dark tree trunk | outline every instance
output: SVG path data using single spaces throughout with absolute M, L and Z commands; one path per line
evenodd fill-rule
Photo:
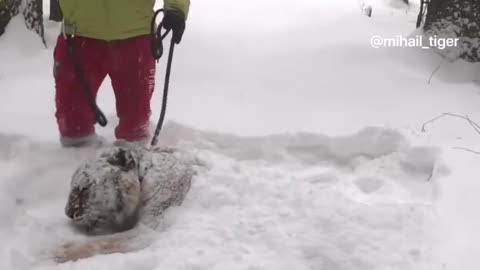
M 63 20 L 63 15 L 60 7 L 59 0 L 50 0 L 50 11 L 49 20 L 60 22 Z
M 34 30 L 41 38 L 44 45 L 46 46 L 46 42 L 44 36 L 43 13 L 43 0 L 25 0 L 25 8 L 23 12 L 25 19 L 25 23 L 28 29 Z
M 0 36 L 4 33 L 6 28 L 12 17 L 13 17 L 20 13 L 20 7 L 23 7 L 22 13 L 24 17 L 27 28 L 35 31 L 41 38 L 44 45 L 46 46 L 46 42 L 44 36 L 43 15 L 42 0 L 0 0 Z
M 428 7 L 424 28 L 426 36 L 431 36 L 459 38 L 458 46 L 449 50 L 448 57 L 461 58 L 467 61 L 474 62 L 480 62 L 480 54 L 479 50 L 480 44 L 480 0 L 430 0 Z M 439 51 L 440 53 L 445 54 L 446 52 Z
M 6 28 L 12 17 L 18 14 L 20 5 L 21 4 L 21 0 L 0 0 L 0 36 L 4 33 Z

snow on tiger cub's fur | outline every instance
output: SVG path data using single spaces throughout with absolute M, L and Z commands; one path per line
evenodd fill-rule
M 54 255 L 57 262 L 73 261 L 99 254 L 107 254 L 119 252 L 127 252 L 140 249 L 148 245 L 152 237 L 147 236 L 150 231 L 158 229 L 161 220 L 162 214 L 168 207 L 181 205 L 190 188 L 192 179 L 201 163 L 192 155 L 174 148 L 159 148 L 148 149 L 121 141 L 117 141 L 110 147 L 100 152 L 95 159 L 90 160 L 80 166 L 72 177 L 71 188 L 65 210 L 66 215 L 71 218 L 76 226 L 83 229 L 87 232 L 95 232 L 101 230 L 113 231 L 114 234 L 93 237 L 83 242 L 73 242 L 65 244 L 56 251 Z

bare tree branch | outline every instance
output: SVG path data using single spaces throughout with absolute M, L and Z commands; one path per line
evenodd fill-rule
M 430 84 L 432 79 L 435 74 L 440 68 L 444 62 L 445 60 L 445 58 L 442 59 L 442 60 L 436 68 L 431 74 L 428 81 L 428 84 Z
M 443 114 L 433 119 L 426 122 L 422 125 L 422 132 L 426 132 L 426 127 L 427 125 L 436 121 L 442 118 L 447 117 L 453 117 L 462 119 L 468 122 L 476 132 L 480 135 L 480 125 L 473 121 L 467 116 L 457 115 L 459 114 L 447 113 L 443 113 Z
M 426 127 L 427 125 L 445 117 L 453 117 L 462 119 L 468 122 L 479 135 L 480 135 L 480 125 L 475 122 L 469 118 L 470 117 L 451 113 L 443 113 L 443 114 L 428 121 L 423 124 L 422 128 L 422 132 L 426 132 Z M 469 152 L 478 155 L 480 155 L 480 151 L 477 151 L 470 149 L 462 147 L 454 147 L 453 149 L 461 150 Z
M 429 182 L 432 180 L 434 174 L 434 170 L 432 168 L 432 170 L 428 177 L 426 181 Z
M 428 121 L 423 124 L 422 127 L 421 131 L 424 132 L 426 132 L 426 125 L 427 125 L 434 122 L 439 119 L 445 117 L 446 117 L 445 113 Z
M 472 150 L 467 148 L 459 147 L 455 147 L 452 149 L 462 150 L 478 155 L 480 155 L 480 152 L 478 151 Z

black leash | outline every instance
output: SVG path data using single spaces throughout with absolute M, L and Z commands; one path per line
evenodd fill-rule
M 92 91 L 89 85 L 84 76 L 84 74 L 81 69 L 80 64 L 75 53 L 73 36 L 69 35 L 65 35 L 66 40 L 70 58 L 72 65 L 77 76 L 87 97 L 88 104 L 92 111 L 94 112 L 96 121 L 100 126 L 105 127 L 108 123 L 107 119 L 104 114 L 98 106 Z
M 161 131 L 165 117 L 167 106 L 169 84 L 173 57 L 174 49 L 175 44 L 172 37 L 170 45 L 167 63 L 163 94 L 161 113 L 151 142 L 151 147 L 155 146 L 158 142 L 158 137 Z M 165 31 L 165 33 L 161 33 L 163 26 L 161 22 L 155 30 L 156 21 L 156 17 L 160 13 L 165 11 L 161 9 L 155 12 L 151 24 L 152 42 L 151 40 L 152 55 L 158 62 L 161 57 L 163 53 L 163 41 L 166 37 L 170 31 L 170 30 Z

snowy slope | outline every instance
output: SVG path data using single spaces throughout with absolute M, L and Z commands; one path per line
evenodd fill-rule
M 16 18 L 0 41 L 0 172 L 0 237 L 4 243 L 0 248 L 0 269 L 231 269 L 450 269 L 474 270 L 480 267 L 477 261 L 480 219 L 476 212 L 479 168 L 479 156 L 453 147 L 480 150 L 480 137 L 462 120 L 446 118 L 428 126 L 425 133 L 420 132 L 422 123 L 444 112 L 452 112 L 480 119 L 477 65 L 445 62 L 428 85 L 428 77 L 442 60 L 431 52 L 412 49 L 372 49 L 368 42 L 373 35 L 393 36 L 410 34 L 415 26 L 416 6 L 408 8 L 393 1 L 363 1 L 373 7 L 373 18 L 362 16 L 357 0 L 327 1 L 310 0 L 288 1 L 263 1 L 248 5 L 240 1 L 205 0 L 194 4 L 183 43 L 176 50 L 167 119 L 172 121 L 162 133 L 162 142 L 195 151 L 210 167 L 197 177 L 189 197 L 182 207 L 169 211 L 165 221 L 167 225 L 154 244 L 145 250 L 126 255 L 114 254 L 57 266 L 47 258 L 49 251 L 65 241 L 85 237 L 71 230 L 63 213 L 70 177 L 78 163 L 92 154 L 91 150 L 74 151 L 61 149 L 57 143 L 57 134 L 53 113 L 52 49 L 58 29 L 58 24 L 47 23 L 48 49 L 44 49 L 34 34 L 25 31 L 22 21 Z M 113 95 L 107 80 L 100 91 L 99 104 L 108 114 L 114 115 Z M 163 71 L 159 70 L 154 116 L 158 115 Z M 101 134 L 112 140 L 114 121 Z

